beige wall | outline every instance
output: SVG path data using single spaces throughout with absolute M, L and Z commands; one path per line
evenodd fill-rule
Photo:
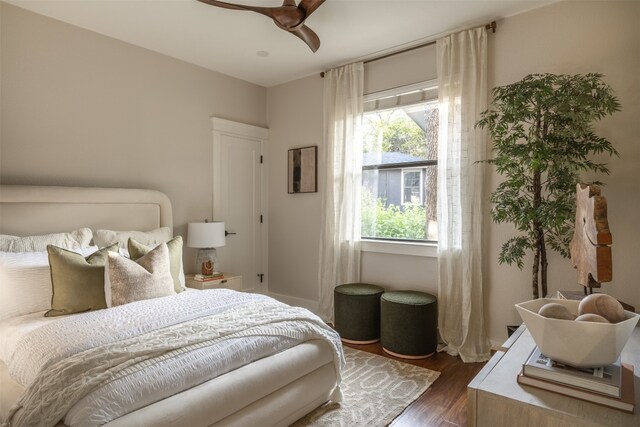
M 287 152 L 289 148 L 319 145 L 319 173 L 324 162 L 322 146 L 322 121 L 323 113 L 322 98 L 323 82 L 319 75 L 295 81 L 269 89 L 267 98 L 268 126 L 270 130 L 268 149 L 269 239 L 269 292 L 314 301 L 318 301 L 318 281 L 317 277 L 319 249 L 320 199 L 319 193 L 287 194 Z M 318 180 L 320 185 L 322 181 L 320 174 Z
M 640 7 L 638 2 L 567 2 L 549 6 L 499 21 L 497 33 L 489 35 L 489 87 L 507 84 L 535 72 L 570 73 L 602 72 L 616 91 L 622 104 L 622 112 L 598 124 L 598 131 L 613 141 L 622 156 L 610 161 L 612 176 L 602 178 L 608 184 L 603 193 L 608 198 L 610 223 L 614 238 L 614 283 L 605 285 L 605 291 L 640 308 L 640 264 L 633 259 L 640 251 L 640 235 L 637 214 L 640 210 L 640 146 L 640 80 L 637 76 L 640 65 Z M 286 195 L 285 150 L 300 145 L 322 145 L 322 81 L 317 75 L 268 89 L 268 122 L 271 132 L 269 152 L 271 160 L 269 180 L 270 192 L 270 291 L 300 298 L 317 300 L 318 291 L 317 268 L 320 213 L 320 195 Z M 524 270 L 498 264 L 497 259 L 502 242 L 514 234 L 511 226 L 492 224 L 488 211 L 485 216 L 484 267 L 485 304 L 489 336 L 495 344 L 506 339 L 506 325 L 520 322 L 512 304 L 530 299 L 530 260 Z M 434 258 L 364 253 L 362 265 L 362 280 L 395 288 L 407 288 L 435 292 L 437 288 L 437 264 Z M 388 59 L 367 70 L 367 92 L 433 78 L 435 70 L 433 48 L 426 49 Z M 568 261 L 553 255 L 550 266 L 550 290 L 577 289 L 575 274 Z M 490 171 L 487 182 L 487 194 L 495 188 L 499 177 Z
M 261 126 L 266 125 L 266 88 L 220 74 L 5 4 L 0 2 L 2 13 L 1 44 L 2 76 L 1 87 L 2 129 L 0 147 L 0 180 L 5 184 L 31 184 L 150 188 L 165 192 L 173 202 L 176 233 L 185 235 L 187 222 L 212 217 L 212 143 L 210 115 Z M 194 261 L 194 250 L 187 248 L 185 264 L 188 268 Z

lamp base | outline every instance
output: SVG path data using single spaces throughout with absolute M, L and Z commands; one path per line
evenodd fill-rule
M 216 265 L 217 259 L 217 254 L 215 248 L 205 248 L 203 249 L 199 249 L 196 260 L 196 270 L 201 272 L 199 274 L 206 275 L 211 275 L 213 272 Z

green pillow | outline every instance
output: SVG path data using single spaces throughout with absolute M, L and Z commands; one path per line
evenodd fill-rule
M 174 285 L 174 289 L 177 294 L 184 290 L 183 284 L 180 279 L 182 268 L 182 253 L 183 241 L 181 236 L 177 236 L 166 243 L 169 251 L 170 265 L 170 270 Z M 129 255 L 131 260 L 137 260 L 148 253 L 158 245 L 147 246 L 129 237 L 128 246 Z
M 106 308 L 104 285 L 105 262 L 109 251 L 118 251 L 118 244 L 114 244 L 85 257 L 77 253 L 51 245 L 47 245 L 53 291 L 52 308 L 45 313 L 45 318 Z

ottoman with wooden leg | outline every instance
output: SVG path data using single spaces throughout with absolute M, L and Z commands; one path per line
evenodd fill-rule
M 419 359 L 428 357 L 435 353 L 437 345 L 437 300 L 435 296 L 426 293 L 414 291 L 392 291 L 383 293 L 381 300 L 381 342 L 384 351 L 394 356 L 409 359 Z
M 380 297 L 385 289 L 376 285 L 361 283 L 352 283 L 338 286 L 334 289 L 334 328 L 340 335 L 343 342 L 355 344 L 367 344 L 376 342 L 380 340 Z

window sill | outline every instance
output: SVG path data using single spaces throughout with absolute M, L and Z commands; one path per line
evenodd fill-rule
M 392 241 L 364 240 L 364 238 L 361 243 L 361 250 L 364 252 L 370 252 L 403 255 L 419 256 L 426 257 L 437 258 L 437 244 L 433 243 L 400 242 Z

